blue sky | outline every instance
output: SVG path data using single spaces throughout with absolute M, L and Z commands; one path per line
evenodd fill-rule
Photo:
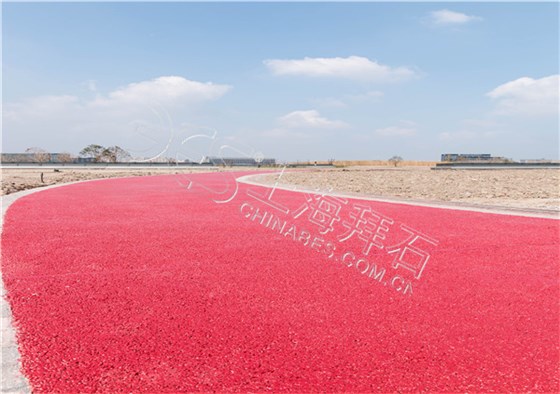
M 207 154 L 261 154 L 281 160 L 386 159 L 396 154 L 411 160 L 437 160 L 443 152 L 486 153 L 518 159 L 539 158 L 559 159 L 558 92 L 559 88 L 558 3 L 117 3 L 3 3 L 2 8 L 3 36 L 3 152 L 23 151 L 30 146 L 75 153 L 88 144 L 121 145 L 137 157 L 169 156 L 194 159 Z

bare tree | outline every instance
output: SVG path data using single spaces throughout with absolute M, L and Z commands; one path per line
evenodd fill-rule
M 403 158 L 399 156 L 394 156 L 387 160 L 391 163 L 396 167 L 397 167 L 399 163 L 403 161 Z
M 94 144 L 90 144 L 90 145 L 81 150 L 79 154 L 81 157 L 92 158 L 94 159 L 94 162 L 99 162 L 101 159 L 106 148 L 100 145 Z
M 62 163 L 70 163 L 74 161 L 74 157 L 69 153 L 65 152 L 63 152 L 58 155 L 58 161 Z
M 123 149 L 118 146 L 114 146 L 106 148 L 102 151 L 101 157 L 104 161 L 112 163 L 123 162 L 129 161 L 131 159 L 131 155 L 127 151 Z
M 41 148 L 35 147 L 31 147 L 27 149 L 26 148 L 26 153 L 32 153 L 34 161 L 42 164 L 50 161 L 51 157 L 51 155 L 45 150 Z

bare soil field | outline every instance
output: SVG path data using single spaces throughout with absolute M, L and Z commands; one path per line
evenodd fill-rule
M 259 180 L 271 184 L 277 181 L 283 185 L 298 185 L 314 189 L 365 194 L 373 196 L 388 197 L 433 201 L 456 202 L 473 204 L 535 209 L 543 209 L 560 211 L 560 169 L 538 169 L 444 170 L 432 170 L 428 167 L 351 167 L 339 169 L 323 169 L 285 172 L 280 179 L 273 175 L 262 176 Z
M 214 171 L 214 169 L 202 168 L 194 168 L 174 167 L 155 168 L 144 168 L 66 168 L 62 167 L 56 169 L 48 167 L 42 168 L 25 168 L 3 167 L 1 171 L 2 175 L 2 195 L 8 194 L 28 189 L 69 182 L 107 178 L 122 177 L 155 175 L 174 174 L 197 173 L 205 171 Z M 43 175 L 43 183 L 41 180 L 41 172 Z

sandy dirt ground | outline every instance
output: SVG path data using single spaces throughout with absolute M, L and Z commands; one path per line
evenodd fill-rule
M 373 167 L 353 167 L 338 169 L 324 169 L 290 172 L 285 172 L 279 180 L 278 176 L 266 175 L 258 180 L 271 184 L 278 180 L 281 185 L 299 185 L 315 189 L 366 194 L 374 196 L 392 197 L 433 201 L 440 201 L 522 208 L 555 210 L 560 212 L 560 169 L 507 169 L 485 170 L 432 170 L 428 167 L 405 167 L 401 168 Z
M 402 167 L 398 168 L 378 167 L 349 167 L 345 168 L 286 171 L 278 182 L 285 185 L 299 185 L 315 189 L 357 193 L 377 196 L 464 203 L 522 208 L 555 210 L 560 212 L 560 169 L 542 169 L 456 170 L 432 170 L 428 167 Z M 141 169 L 137 168 L 59 168 L 57 172 L 52 168 L 4 168 L 2 170 L 2 195 L 33 188 L 68 182 L 102 178 L 187 173 L 205 171 L 215 171 L 216 169 L 198 169 L 174 167 Z M 262 175 L 259 180 L 271 184 L 278 180 L 278 175 Z M 42 172 L 44 183 L 40 181 Z M 239 171 L 243 168 L 232 168 Z
M 4 167 L 2 170 L 2 195 L 8 194 L 28 189 L 70 182 L 96 179 L 120 177 L 172 174 L 197 173 L 203 171 L 215 171 L 215 169 L 201 168 L 188 168 L 176 167 L 154 168 L 145 169 L 139 168 L 67 168 L 61 167 L 56 169 L 48 167 L 42 168 L 18 168 Z M 43 182 L 41 182 L 41 173 L 43 173 Z

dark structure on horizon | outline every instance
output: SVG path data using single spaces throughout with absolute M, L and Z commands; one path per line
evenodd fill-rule
M 259 166 L 276 166 L 276 160 L 272 158 L 264 158 L 258 161 L 254 158 L 244 157 L 235 158 L 225 157 L 207 157 L 207 161 L 211 164 L 215 166 L 252 166 L 250 167 Z
M 502 158 L 495 158 L 490 155 L 492 154 L 468 154 L 450 153 L 446 153 L 441 155 L 441 162 L 454 162 L 477 161 L 491 161 L 495 159 L 504 159 Z
M 68 161 L 68 154 L 58 153 L 43 153 L 39 154 L 35 153 L 1 153 L 0 162 L 7 164 L 13 163 L 32 164 L 58 164 L 65 163 L 70 164 L 74 163 L 81 164 L 94 162 L 94 158 L 74 157 L 72 156 Z
M 202 163 L 190 162 L 188 159 L 183 162 L 176 161 L 170 162 L 164 159 L 157 161 L 153 160 L 149 161 L 136 161 L 110 162 L 102 161 L 96 162 L 95 158 L 69 156 L 69 154 L 59 153 L 51 153 L 43 152 L 39 154 L 35 153 L 1 153 L 0 162 L 7 165 L 70 165 L 74 164 L 83 165 L 99 165 L 103 166 L 110 165 L 140 165 L 151 166 L 172 165 L 195 166 L 199 165 L 214 166 L 222 166 L 235 167 L 239 166 L 254 167 L 276 167 L 276 160 L 273 158 L 263 158 L 258 160 L 254 158 L 246 157 L 205 157 Z
M 556 168 L 560 167 L 560 161 L 556 160 L 548 160 L 544 159 L 534 160 L 526 160 L 516 161 L 503 157 L 494 157 L 489 154 L 467 154 L 447 153 L 441 155 L 441 162 L 436 164 L 436 166 L 431 169 L 448 169 L 453 168 L 457 169 L 504 168 L 522 168 L 526 169 L 535 168 Z

